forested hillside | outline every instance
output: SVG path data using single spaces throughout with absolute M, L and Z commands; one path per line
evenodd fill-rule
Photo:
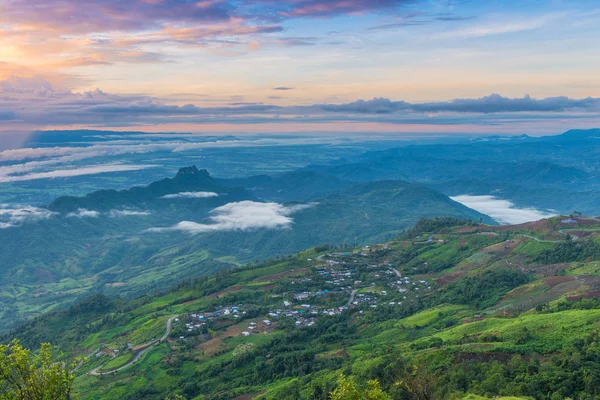
M 422 220 L 404 236 L 376 245 L 356 248 L 325 245 L 262 263 L 187 280 L 158 296 L 142 296 L 130 302 L 97 294 L 71 309 L 42 316 L 5 335 L 3 341 L 18 337 L 26 347 L 34 348 L 49 340 L 68 358 L 85 357 L 76 370 L 74 390 L 84 398 L 163 399 L 178 396 L 188 399 L 347 399 L 351 392 L 360 398 L 397 399 L 478 399 L 505 396 L 541 399 L 591 399 L 600 398 L 600 260 L 595 250 L 600 240 L 600 219 L 558 217 L 524 225 L 493 227 L 453 218 Z

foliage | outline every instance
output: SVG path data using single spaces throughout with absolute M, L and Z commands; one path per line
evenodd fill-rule
M 579 241 L 567 240 L 549 249 L 542 251 L 536 259 L 537 262 L 545 264 L 552 264 L 577 261 L 585 261 L 589 259 L 600 260 L 600 243 L 593 240 L 587 240 Z
M 74 377 L 72 370 L 62 363 L 52 360 L 52 353 L 50 344 L 46 343 L 42 344 L 38 354 L 31 354 L 29 350 L 23 348 L 19 342 L 15 340 L 8 345 L 0 345 L 0 399 L 11 400 L 17 399 L 22 400 L 65 400 L 70 398 Z
M 382 391 L 380 383 L 376 380 L 369 380 L 366 385 L 366 387 L 359 387 L 353 377 L 345 377 L 344 375 L 340 375 L 338 379 L 338 387 L 331 393 L 330 398 L 332 400 L 391 400 L 391 397 Z
M 461 226 L 476 226 L 477 224 L 471 220 L 452 217 L 437 217 L 433 218 L 422 218 L 418 220 L 414 227 L 407 231 L 406 237 L 415 237 L 425 233 L 441 233 L 446 232 L 449 228 Z
M 505 293 L 514 288 L 527 282 L 529 278 L 525 273 L 515 270 L 502 269 L 504 270 L 489 270 L 479 275 L 472 277 L 464 277 L 455 282 L 451 283 L 444 289 L 433 296 L 430 300 L 432 304 L 452 303 L 457 304 L 469 304 L 474 306 L 479 309 L 490 307 L 496 303 Z

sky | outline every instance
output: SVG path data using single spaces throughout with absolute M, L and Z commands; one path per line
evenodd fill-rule
M 600 127 L 600 4 L 595 0 L 232 0 L 0 0 L 0 133 L 26 133 L 34 130 L 96 128 L 119 131 L 237 133 L 287 133 L 310 132 L 341 134 L 401 133 L 554 134 L 573 128 Z

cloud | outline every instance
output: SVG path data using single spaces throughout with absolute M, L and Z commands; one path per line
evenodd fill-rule
M 317 104 L 310 106 L 299 105 L 279 106 L 272 104 L 234 102 L 231 106 L 204 107 L 193 104 L 181 105 L 165 104 L 159 99 L 141 95 L 115 95 L 98 90 L 79 93 L 58 89 L 44 80 L 35 78 L 30 79 L 12 78 L 6 81 L 0 81 L 0 109 L 15 115 L 5 122 L 3 129 L 14 128 L 21 125 L 26 126 L 123 126 L 177 124 L 255 124 L 268 123 L 287 124 L 347 122 L 382 122 L 400 124 L 446 124 L 451 113 L 496 114 L 521 112 L 544 113 L 556 113 L 571 112 L 579 114 L 570 117 L 581 117 L 582 113 L 600 113 L 600 98 L 574 99 L 562 96 L 539 99 L 528 96 L 520 98 L 509 98 L 496 94 L 474 99 L 457 99 L 445 101 L 422 103 L 412 103 L 397 101 L 382 97 L 339 104 Z M 145 143 L 122 151 L 143 153 L 162 146 L 171 146 L 160 143 Z M 70 151 L 62 148 L 43 148 L 46 157 L 58 157 Z M 474 123 L 463 117 L 457 117 L 451 123 Z M 22 149 L 13 151 L 15 158 L 32 150 Z M 437 113 L 447 113 L 444 119 L 428 117 Z M 9 160 L 10 154 L 3 152 L 0 156 L 0 161 Z M 94 150 L 112 152 L 117 150 L 98 147 Z M 475 124 L 486 124 L 484 119 L 477 117 Z M 201 146 L 197 143 L 186 143 L 186 147 Z M 293 88 L 283 86 L 275 89 L 288 90 Z M 381 115 L 387 115 L 388 119 L 382 120 Z M 333 113 L 341 115 L 332 118 Z
M 280 15 L 288 18 L 325 17 L 331 17 L 341 15 L 374 12 L 384 10 L 396 9 L 413 1 L 409 0 L 371 0 L 367 1 L 361 0 L 294 0 L 280 2 L 283 6 L 287 5 L 287 10 L 280 11 Z
M 253 114 L 259 112 L 275 111 L 280 108 L 279 106 L 259 104 L 243 104 L 230 107 L 198 107 L 191 104 L 180 106 L 174 106 L 151 103 L 146 104 L 105 105 L 93 106 L 83 111 L 106 114 L 123 114 L 132 115 L 140 114 L 165 116 L 182 114 L 187 115 L 222 114 Z
M 282 87 L 277 87 L 273 88 L 273 90 L 280 91 L 287 91 L 295 89 L 291 87 L 286 87 L 280 86 Z
M 220 196 L 216 193 L 212 192 L 181 192 L 179 193 L 171 194 L 160 197 L 163 199 L 172 199 L 183 198 L 188 199 L 193 198 L 191 199 L 206 198 L 215 197 Z
M 242 0 L 234 2 L 226 0 L 205 0 L 199 1 L 177 0 L 131 0 L 127 1 L 115 0 L 60 0 L 49 2 L 42 0 L 14 0 L 2 5 L 3 22 L 8 25 L 15 24 L 23 26 L 22 30 L 32 26 L 44 30 L 75 34 L 85 34 L 105 32 L 154 32 L 173 25 L 186 27 L 209 26 L 221 26 L 231 24 L 244 24 L 250 27 L 262 27 L 265 22 L 295 18 L 320 17 L 331 17 L 339 15 L 375 12 L 383 10 L 394 10 L 406 4 L 412 3 L 413 0 L 287 0 L 278 1 L 270 0 Z
M 34 222 L 47 219 L 56 214 L 44 208 L 40 208 L 29 206 L 11 205 L 5 204 L 0 204 L 0 229 L 5 229 L 22 225 L 23 223 Z
M 472 26 L 461 29 L 440 34 L 439 37 L 456 38 L 475 38 L 498 35 L 517 33 L 536 30 L 554 22 L 567 15 L 564 13 L 552 13 L 535 17 L 516 19 L 510 16 L 508 19 L 483 21 Z
M 137 216 L 147 216 L 152 214 L 148 211 L 144 211 L 126 210 L 118 210 L 114 209 L 109 211 L 108 216 L 111 217 L 116 217 Z
M 90 210 L 81 208 L 76 212 L 72 212 L 67 214 L 68 219 L 69 218 L 96 218 L 100 216 L 100 212 L 94 210 Z
M 444 14 L 436 16 L 433 18 L 438 21 L 452 22 L 461 21 L 465 21 L 475 19 L 475 17 L 473 16 L 464 16 L 448 14 Z
M 425 25 L 431 23 L 431 21 L 424 21 L 411 20 L 407 21 L 404 21 L 392 23 L 378 25 L 372 27 L 368 29 L 369 31 L 392 30 L 397 28 L 401 28 L 415 26 L 420 26 Z
M 209 0 L 205 1 L 167 0 L 158 1 L 138 0 L 130 0 L 125 2 L 118 0 L 61 0 L 50 2 L 43 0 L 15 0 L 2 5 L 3 20 L 33 25 L 43 28 L 55 29 L 71 33 L 86 33 L 116 31 L 137 31 L 151 29 L 155 29 L 165 23 L 170 22 L 189 23 L 194 24 L 211 22 L 228 22 L 232 17 L 233 6 L 229 1 Z
M 488 215 L 501 224 L 517 224 L 539 220 L 557 215 L 554 213 L 533 208 L 517 208 L 511 201 L 499 199 L 493 196 L 483 196 L 461 195 L 452 197 L 451 199 L 482 213 Z
M 264 203 L 249 201 L 243 201 L 241 202 L 229 203 L 223 206 L 217 208 L 212 211 L 213 215 L 209 218 L 211 223 L 205 224 L 188 221 L 183 221 L 171 227 L 163 228 L 151 228 L 147 232 L 157 232 L 180 231 L 192 234 L 220 231 L 242 231 L 258 229 L 280 229 L 289 228 L 293 222 L 291 215 L 314 205 L 308 204 L 290 206 L 286 206 L 276 203 Z
M 570 110 L 577 110 L 600 111 L 600 98 L 571 99 L 563 96 L 559 97 L 550 97 L 542 99 L 536 99 L 529 96 L 528 95 L 522 98 L 510 98 L 504 97 L 498 94 L 491 95 L 477 99 L 458 99 L 446 102 L 435 102 L 431 103 L 415 104 L 411 106 L 415 111 L 434 112 L 442 112 L 444 111 L 453 112 L 492 113 L 507 112 L 560 112 Z
M 386 98 L 375 98 L 371 100 L 360 100 L 353 102 L 342 104 L 324 104 L 320 106 L 323 110 L 333 112 L 360 113 L 367 114 L 383 114 L 392 113 L 402 108 L 406 108 L 407 103 L 401 101 L 397 102 Z
M 44 179 L 65 178 L 70 177 L 108 173 L 130 171 L 135 171 L 155 167 L 155 165 L 142 165 L 120 164 L 114 163 L 116 164 L 101 164 L 81 167 L 70 169 L 58 169 L 50 171 L 30 173 L 21 175 L 0 175 L 0 182 L 14 182 Z
M 176 152 L 174 153 L 210 148 L 247 147 L 275 146 L 283 144 L 291 145 L 328 144 L 332 142 L 332 138 L 317 137 L 295 138 L 291 139 L 271 138 L 249 139 L 216 139 L 208 142 L 201 137 L 195 143 L 190 136 L 189 141 L 175 141 L 135 144 L 93 145 L 85 147 L 42 147 L 13 149 L 0 151 L 0 162 L 10 162 L 44 158 L 50 158 L 42 161 L 31 161 L 26 163 L 0 167 L 0 182 L 11 175 L 35 170 L 44 167 L 92 158 L 128 154 L 143 154 L 163 151 Z M 155 167 L 151 165 L 107 164 L 107 167 L 119 166 L 141 169 Z
M 363 100 L 342 104 L 328 104 L 318 105 L 321 109 L 331 112 L 359 113 L 368 114 L 385 114 L 399 111 L 430 112 L 486 113 L 519 112 L 562 112 L 572 110 L 577 110 L 595 112 L 600 111 L 600 98 L 573 99 L 566 97 L 550 97 L 542 99 L 536 99 L 527 95 L 522 98 L 512 98 L 504 97 L 498 94 L 475 99 L 458 99 L 447 101 L 423 103 L 409 103 L 402 101 L 395 101 L 385 98 L 375 98 L 371 100 Z

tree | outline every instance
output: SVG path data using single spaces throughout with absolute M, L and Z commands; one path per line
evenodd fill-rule
M 39 353 L 33 354 L 27 349 L 23 348 L 18 340 L 14 340 L 8 345 L 0 344 L 0 400 L 66 400 L 70 398 L 74 377 L 73 371 L 63 363 L 53 362 L 51 345 L 47 343 L 42 344 Z
M 338 381 L 338 387 L 331 393 L 330 400 L 391 400 L 391 397 L 384 393 L 379 382 L 376 380 L 372 380 L 368 381 L 366 388 L 362 388 L 358 385 L 353 377 L 346 378 L 344 375 L 340 374 Z
M 176 394 L 171 394 L 164 398 L 166 399 L 163 400 L 185 400 L 187 399 L 183 396 Z

